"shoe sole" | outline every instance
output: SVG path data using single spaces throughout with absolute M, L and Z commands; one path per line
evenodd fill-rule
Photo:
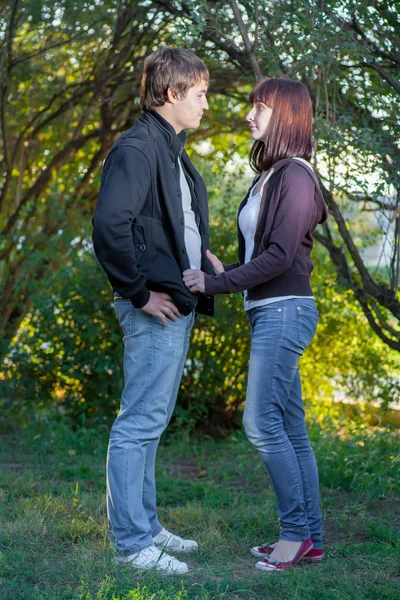
M 186 565 L 186 569 L 180 569 L 182 570 L 174 569 L 176 570 L 168 569 L 164 569 L 163 567 L 155 565 L 151 567 L 141 566 L 136 565 L 133 563 L 120 558 L 114 558 L 113 561 L 115 565 L 122 566 L 128 566 L 135 569 L 142 571 L 155 571 L 169 575 L 183 575 L 189 573 L 189 569 Z
M 267 553 L 261 553 L 256 550 L 252 549 L 250 549 L 250 551 L 251 555 L 257 558 L 261 558 L 262 559 L 266 558 L 266 556 L 270 555 Z M 309 557 L 306 555 L 302 557 L 302 560 L 306 560 L 310 562 L 316 562 L 320 561 L 324 559 L 324 555 L 323 555 L 319 557 Z
M 276 569 L 268 567 L 262 566 L 257 564 L 255 565 L 256 569 L 263 570 L 261 571 L 270 573 L 274 572 L 281 572 L 285 571 L 289 567 L 281 569 Z
M 186 553 L 190 553 L 198 551 L 198 545 L 197 547 L 189 548 L 182 548 L 184 549 L 174 547 L 170 547 L 156 544 L 156 547 L 160 550 L 169 550 L 174 553 L 177 552 Z

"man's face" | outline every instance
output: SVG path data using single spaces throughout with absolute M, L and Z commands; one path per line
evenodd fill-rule
M 174 124 L 177 131 L 178 132 L 185 129 L 192 129 L 197 128 L 200 124 L 201 119 L 203 115 L 203 111 L 208 109 L 208 104 L 206 96 L 207 90 L 207 84 L 203 79 L 203 81 L 189 89 L 185 97 L 178 97 L 177 101 L 174 105 Z

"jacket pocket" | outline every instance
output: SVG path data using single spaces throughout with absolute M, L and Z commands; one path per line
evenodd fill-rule
M 134 222 L 132 225 L 132 236 L 134 248 L 136 262 L 138 267 L 141 265 L 145 257 L 148 253 L 148 235 L 146 235 L 144 227 Z

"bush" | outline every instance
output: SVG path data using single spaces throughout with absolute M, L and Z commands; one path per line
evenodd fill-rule
M 30 419 L 34 409 L 54 407 L 59 415 L 80 423 L 107 421 L 116 415 L 123 383 L 121 333 L 113 308 L 111 290 L 92 253 L 86 249 L 71 254 L 70 261 L 56 272 L 51 280 L 43 282 L 42 293 L 36 296 L 31 312 L 22 324 L 3 367 L 3 413 L 17 415 L 23 420 Z M 314 342 L 303 358 L 301 364 L 304 395 L 306 399 L 330 398 L 339 389 L 350 399 L 378 402 L 383 405 L 400 400 L 400 384 L 397 376 L 398 354 L 388 348 L 372 333 L 351 292 L 341 290 L 336 281 L 333 268 L 326 253 L 317 247 L 314 252 L 313 286 L 320 313 L 320 322 Z M 216 320 L 200 316 L 196 320 L 181 386 L 173 427 L 182 431 L 206 426 L 209 433 L 240 423 L 241 413 L 245 397 L 249 343 L 249 332 L 241 294 L 218 297 L 216 303 Z M 240 173 L 220 180 L 220 187 L 207 186 L 211 192 L 211 229 L 214 234 L 213 250 L 225 263 L 234 262 L 236 255 L 236 208 L 232 198 L 240 197 L 247 184 Z

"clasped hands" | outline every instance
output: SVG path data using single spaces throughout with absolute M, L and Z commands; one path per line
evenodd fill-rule
M 183 280 L 187 288 L 193 293 L 204 293 L 205 289 L 205 283 L 204 272 L 198 269 L 188 269 L 183 272 Z M 225 271 L 222 262 L 213 254 L 208 250 L 206 252 L 208 258 L 213 266 L 214 272 L 217 275 Z

